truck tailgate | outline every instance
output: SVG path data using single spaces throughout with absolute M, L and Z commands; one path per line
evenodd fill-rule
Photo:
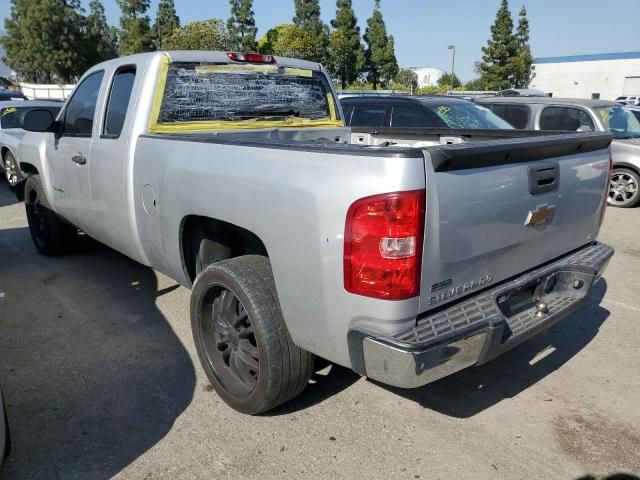
M 439 307 L 548 262 L 595 240 L 608 179 L 610 134 L 583 133 L 531 139 L 502 140 L 424 148 L 427 196 L 420 306 L 421 312 Z

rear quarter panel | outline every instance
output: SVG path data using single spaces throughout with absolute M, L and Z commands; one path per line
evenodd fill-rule
M 380 193 L 425 188 L 424 159 L 419 149 L 414 157 L 393 156 L 393 151 L 380 155 L 356 155 L 288 150 L 284 148 L 261 148 L 223 144 L 170 140 L 159 137 L 140 137 L 135 153 L 134 190 L 137 194 L 135 209 L 138 230 L 151 265 L 186 285 L 190 284 L 181 264 L 180 227 L 183 219 L 190 215 L 204 216 L 225 221 L 253 232 L 264 242 L 271 261 L 280 302 L 286 323 L 295 344 L 341 365 L 349 366 L 347 331 L 354 326 L 364 328 L 375 325 L 377 331 L 395 332 L 413 325 L 418 309 L 418 298 L 396 302 L 376 300 L 350 294 L 343 288 L 343 241 L 347 208 L 359 198 Z M 157 202 L 153 216 L 145 212 L 140 197 L 146 185 L 154 189 Z

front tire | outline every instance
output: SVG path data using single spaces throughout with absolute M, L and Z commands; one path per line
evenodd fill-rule
M 608 196 L 608 205 L 613 207 L 628 208 L 635 207 L 640 201 L 640 175 L 635 171 L 628 169 L 615 167 L 611 175 Z
M 248 255 L 211 264 L 199 273 L 192 290 L 191 299 L 191 318 L 193 335 L 198 355 L 206 374 L 219 396 L 230 406 L 241 413 L 258 414 L 272 409 L 298 395 L 306 386 L 313 371 L 314 355 L 293 344 L 281 313 L 270 264 L 267 257 Z
M 64 221 L 51 209 L 43 188 L 39 175 L 35 175 L 28 178 L 25 187 L 25 204 L 28 223 L 32 239 L 38 252 L 47 256 L 52 256 L 68 252 L 74 243 L 77 236 L 77 229 Z
M 13 154 L 9 151 L 7 151 L 4 156 L 3 160 L 3 164 L 5 175 L 7 181 L 11 187 L 15 187 L 19 183 L 21 179 L 21 173 L 18 168 L 16 160 Z

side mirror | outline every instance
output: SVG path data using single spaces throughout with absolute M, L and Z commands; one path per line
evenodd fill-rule
M 56 122 L 51 112 L 47 110 L 38 110 L 34 109 L 25 113 L 22 120 L 22 128 L 25 130 L 35 132 L 54 132 Z

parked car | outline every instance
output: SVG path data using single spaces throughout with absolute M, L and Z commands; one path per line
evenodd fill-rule
M 627 98 L 626 96 L 625 104 L 628 105 L 632 105 L 636 106 L 640 105 L 640 96 L 628 96 Z
M 503 90 L 496 92 L 495 96 L 504 97 L 512 97 L 516 96 L 531 97 L 549 97 L 549 94 L 543 91 L 535 89 L 517 89 L 509 89 Z
M 475 101 L 489 108 L 517 128 L 526 129 L 581 131 L 585 132 L 598 131 L 608 131 L 613 134 L 614 140 L 611 147 L 613 166 L 608 202 L 611 206 L 627 208 L 637 206 L 640 202 L 640 122 L 632 113 L 630 109 L 615 102 L 600 100 L 548 98 L 482 98 Z
M 627 107 L 640 123 L 640 106 L 629 106 Z
M 0 89 L 0 102 L 13 101 L 23 101 L 28 99 L 23 94 L 19 92 L 15 92 L 7 90 Z
M 38 252 L 51 256 L 71 248 L 78 229 L 191 289 L 191 324 L 197 352 L 206 374 L 221 398 L 238 411 L 255 414 L 274 408 L 299 394 L 308 383 L 316 355 L 383 383 L 408 388 L 420 386 L 467 367 L 482 364 L 554 324 L 584 303 L 614 251 L 596 240 L 604 213 L 609 171 L 610 133 L 545 135 L 471 143 L 445 144 L 456 131 L 404 133 L 407 145 L 428 134 L 443 142 L 427 148 L 397 147 L 373 126 L 369 140 L 362 128 L 356 135 L 364 142 L 354 145 L 329 75 L 316 63 L 258 54 L 188 51 L 148 53 L 111 60 L 91 68 L 81 79 L 57 120 L 48 110 L 30 111 L 24 117 L 25 134 L 18 150 L 26 174 L 25 203 L 30 232 Z M 494 115 L 475 104 L 437 100 L 443 111 L 464 112 L 485 122 Z
M 512 129 L 513 127 L 487 109 L 467 100 L 445 96 L 412 96 L 386 95 L 382 96 L 344 97 L 340 100 L 347 126 L 356 127 L 426 128 L 487 129 Z
M 57 102 L 39 101 L 15 101 L 11 102 L 0 102 L 0 158 L 2 161 L 0 167 L 4 172 L 4 177 L 13 188 L 24 180 L 24 176 L 17 160 L 17 148 L 20 141 L 25 132 L 21 127 L 21 120 L 26 112 L 36 109 L 49 111 L 53 116 L 57 116 L 63 104 Z

